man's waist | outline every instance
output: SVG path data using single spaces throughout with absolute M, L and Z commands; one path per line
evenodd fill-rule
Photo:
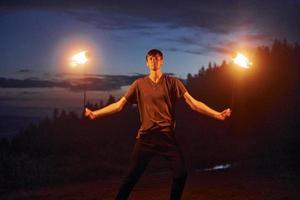
M 154 127 L 147 129 L 139 129 L 138 133 L 136 138 L 138 139 L 142 135 L 160 134 L 162 134 L 173 135 L 174 129 L 174 128 L 170 126 L 165 126 L 167 127 Z
M 170 132 L 174 130 L 174 126 L 171 124 L 162 126 L 162 125 L 155 124 L 151 126 L 141 126 L 139 130 L 140 133 L 147 132 Z
M 139 132 L 136 138 L 137 139 L 141 140 L 145 140 L 145 139 L 147 140 L 153 138 L 162 138 L 160 137 L 174 138 L 175 136 L 174 131 L 172 130 L 150 130 L 152 131 L 143 132 Z

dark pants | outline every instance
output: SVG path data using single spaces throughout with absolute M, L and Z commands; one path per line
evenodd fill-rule
M 135 185 L 144 171 L 147 165 L 154 155 L 158 155 L 164 157 L 171 165 L 173 173 L 173 179 L 170 196 L 170 200 L 178 200 L 181 198 L 186 180 L 187 174 L 182 153 L 177 143 L 173 134 L 161 133 L 150 133 L 146 134 L 142 134 L 140 138 L 136 142 L 134 149 L 131 155 L 131 160 L 129 170 L 127 174 L 122 183 L 118 193 L 115 200 L 126 200 Z

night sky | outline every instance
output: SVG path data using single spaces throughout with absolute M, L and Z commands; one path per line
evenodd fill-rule
M 154 0 L 150 1 L 134 0 L 126 1 L 76 0 L 72 1 L 56 0 L 14 0 L 1 0 L 0 7 L 0 56 L 1 60 L 0 69 L 1 77 L 25 78 L 36 77 L 43 79 L 55 78 L 64 73 L 74 73 L 68 64 L 69 57 L 74 53 L 81 50 L 88 50 L 91 59 L 87 69 L 88 73 L 95 74 L 129 75 L 148 72 L 145 66 L 145 53 L 152 48 L 159 48 L 164 52 L 165 56 L 164 72 L 172 73 L 184 79 L 188 73 L 196 73 L 201 66 L 206 66 L 210 61 L 220 63 L 224 60 L 229 60 L 232 52 L 237 51 L 251 52 L 259 45 L 269 45 L 275 38 L 286 39 L 291 42 L 300 42 L 300 1 L 294 0 L 270 1 L 239 1 L 235 0 L 213 1 L 196 1 Z

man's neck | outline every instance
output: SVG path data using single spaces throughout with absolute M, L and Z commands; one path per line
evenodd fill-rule
M 159 71 L 150 71 L 149 77 L 153 82 L 157 83 L 160 79 L 163 74 L 161 71 L 162 70 L 157 70 Z

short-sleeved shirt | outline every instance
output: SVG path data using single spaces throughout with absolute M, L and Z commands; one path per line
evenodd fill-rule
M 145 134 L 149 133 L 153 131 L 170 132 L 174 131 L 175 125 L 175 105 L 177 100 L 184 95 L 187 90 L 181 81 L 174 77 L 171 77 L 166 75 L 162 75 L 162 76 L 156 84 L 151 80 L 149 76 L 142 77 L 134 81 L 124 96 L 128 102 L 133 104 L 137 104 L 139 111 L 141 125 L 138 132 L 137 138 L 139 138 L 141 134 Z

